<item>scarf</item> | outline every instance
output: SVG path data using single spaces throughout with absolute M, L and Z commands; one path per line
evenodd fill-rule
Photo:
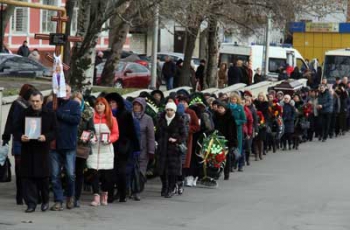
M 237 108 L 237 104 L 230 103 L 229 105 L 230 109 L 236 109 Z
M 112 109 L 112 113 L 115 118 L 116 116 L 118 111 L 117 107 L 116 109 Z
M 165 118 L 167 122 L 167 126 L 169 126 L 169 125 L 174 118 L 175 116 L 175 112 L 174 115 L 171 117 L 167 117 L 169 116 L 165 115 Z
M 137 119 L 140 120 L 142 116 L 142 112 L 133 112 L 134 119 L 135 118 Z

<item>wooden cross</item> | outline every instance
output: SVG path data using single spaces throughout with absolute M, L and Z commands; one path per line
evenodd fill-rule
M 62 33 L 63 29 L 63 23 L 65 23 L 67 22 L 69 18 L 67 17 L 63 17 L 62 13 L 63 12 L 59 11 L 57 16 L 55 16 L 51 17 L 51 21 L 53 21 L 57 22 L 56 31 L 56 33 Z M 82 42 L 83 40 L 83 38 L 82 37 L 74 36 L 68 36 L 67 41 L 70 42 Z M 50 35 L 48 34 L 35 34 L 35 39 L 48 40 L 50 39 Z M 60 45 L 56 45 L 55 48 L 55 52 L 56 56 L 59 56 L 61 53 L 61 47 Z M 54 60 L 53 59 L 52 55 L 46 55 L 46 57 L 48 60 L 52 62 Z M 68 70 L 69 68 L 69 66 L 63 63 L 64 69 L 64 70 Z
M 56 33 L 62 33 L 64 24 L 65 23 L 70 19 L 67 17 L 63 17 L 63 12 L 59 10 L 57 16 L 55 16 L 51 17 L 51 21 L 53 21 L 57 22 L 56 31 Z M 73 36 L 68 36 L 67 41 L 70 42 L 79 42 L 83 41 L 83 37 Z M 49 34 L 35 34 L 35 39 L 47 40 L 51 39 Z M 61 53 L 61 45 L 55 45 L 55 53 L 58 57 Z M 53 96 L 53 109 L 56 110 L 57 108 L 57 96 L 55 93 Z M 53 56 L 50 54 L 46 54 L 46 56 L 45 56 L 49 61 L 53 63 Z M 63 68 L 65 71 L 69 70 L 69 66 L 67 64 L 63 63 Z

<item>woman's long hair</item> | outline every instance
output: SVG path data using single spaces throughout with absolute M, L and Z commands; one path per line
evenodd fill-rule
M 107 125 L 108 126 L 110 130 L 112 130 L 113 122 L 113 117 L 110 106 L 106 99 L 102 97 L 98 97 L 96 100 L 94 108 L 96 113 L 96 105 L 101 102 L 102 103 L 105 105 L 105 109 L 104 113 L 106 117 Z

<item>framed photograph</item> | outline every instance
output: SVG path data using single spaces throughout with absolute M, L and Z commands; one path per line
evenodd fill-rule
M 90 140 L 91 132 L 89 131 L 83 131 L 83 132 L 80 138 L 82 141 L 89 141 Z
M 25 117 L 25 135 L 29 137 L 29 139 L 38 139 L 41 134 L 41 126 L 42 122 L 41 117 Z
M 109 135 L 111 134 L 107 133 L 102 133 L 101 132 L 100 137 L 101 142 L 104 142 L 105 143 L 109 141 Z

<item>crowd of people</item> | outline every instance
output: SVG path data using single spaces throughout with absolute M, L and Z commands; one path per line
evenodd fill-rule
M 92 96 L 85 97 L 79 92 L 71 92 L 70 85 L 66 86 L 66 97 L 56 99 L 51 96 L 45 97 L 30 84 L 22 85 L 18 98 L 11 106 L 2 138 L 4 145 L 8 145 L 12 137 L 12 151 L 15 161 L 16 185 L 16 203 L 21 206 L 24 201 L 27 206 L 26 212 L 34 212 L 40 202 L 42 212 L 49 209 L 49 193 L 51 185 L 54 203 L 49 210 L 62 211 L 64 206 L 68 209 L 80 207 L 81 194 L 84 187 L 91 189 L 91 206 L 107 205 L 115 201 L 126 202 L 128 198 L 139 201 L 148 176 L 159 176 L 162 184 L 160 195 L 167 198 L 183 194 L 185 186 L 196 187 L 203 177 L 203 161 L 198 154 L 204 136 L 217 132 L 225 138 L 227 151 L 225 162 L 219 170 L 225 180 L 229 180 L 231 172 L 243 172 L 252 160 L 261 161 L 268 152 L 284 151 L 293 149 L 298 150 L 301 143 L 317 139 L 323 142 L 346 133 L 350 127 L 350 90 L 348 78 L 338 79 L 333 88 L 321 83 L 317 89 L 305 87 L 291 95 L 271 90 L 254 95 L 250 91 L 215 94 L 195 92 L 191 94 L 185 90 L 180 90 L 165 97 L 162 91 L 143 92 L 136 98 L 124 98 L 117 93 L 101 94 L 96 98 Z M 39 118 L 41 122 L 40 127 L 40 135 L 33 137 L 27 133 L 27 118 Z M 57 108 L 53 105 L 57 99 Z

